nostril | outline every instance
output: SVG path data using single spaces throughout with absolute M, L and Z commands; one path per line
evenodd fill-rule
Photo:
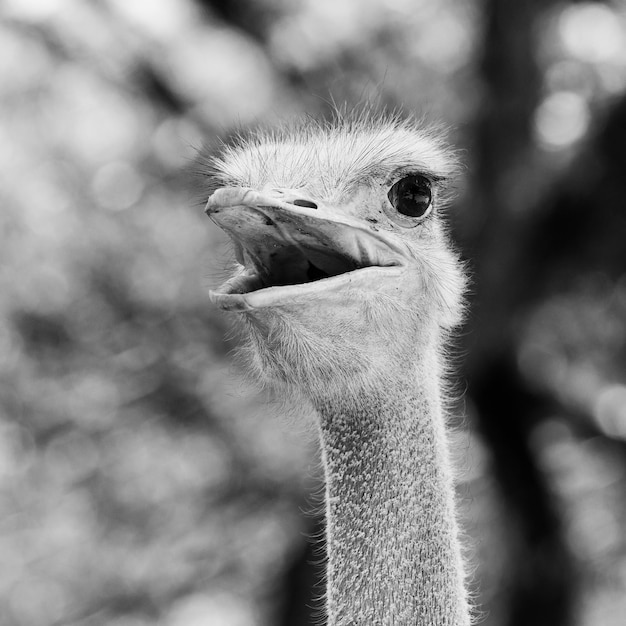
M 307 200 L 301 199 L 296 199 L 291 202 L 295 205 L 307 208 L 316 209 L 318 208 L 316 204 L 313 202 Z

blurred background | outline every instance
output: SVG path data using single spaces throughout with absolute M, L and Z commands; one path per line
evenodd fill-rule
M 462 397 L 456 413 L 461 512 L 474 569 L 471 585 L 487 626 L 623 626 L 626 609 L 626 8 L 622 2 L 568 2 L 529 0 L 5 0 L 0 9 L 0 623 L 7 626 L 310 626 L 321 589 L 312 542 L 322 523 L 312 513 L 321 484 L 316 441 L 306 429 L 242 381 L 228 354 L 236 345 L 227 318 L 209 305 L 207 291 L 226 264 L 224 238 L 203 214 L 202 176 L 194 178 L 196 150 L 217 147 L 237 130 L 310 114 L 328 118 L 334 103 L 365 102 L 445 121 L 466 165 L 451 216 L 453 236 L 472 270 L 471 313 L 458 339 Z

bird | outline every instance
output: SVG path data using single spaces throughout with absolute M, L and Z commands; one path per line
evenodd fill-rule
M 243 359 L 259 381 L 314 409 L 325 479 L 326 557 L 324 609 L 329 626 L 368 625 L 468 626 L 472 620 L 465 561 L 455 503 L 454 476 L 449 442 L 450 344 L 455 330 L 463 319 L 467 271 L 450 241 L 445 215 L 459 167 L 457 153 L 447 145 L 440 128 L 414 118 L 391 114 L 362 111 L 337 113 L 331 120 L 310 120 L 240 135 L 211 158 L 206 169 L 207 215 L 231 238 L 236 259 L 231 278 L 208 294 L 213 304 L 231 314 L 244 335 Z

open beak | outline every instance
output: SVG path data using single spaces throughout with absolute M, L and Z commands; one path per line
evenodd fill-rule
M 218 289 L 209 293 L 212 301 L 222 308 L 241 311 L 282 304 L 311 295 L 362 284 L 372 289 L 385 275 L 401 273 L 406 263 L 406 253 L 389 237 L 377 230 L 369 223 L 344 214 L 338 208 L 299 199 L 286 191 L 259 192 L 248 188 L 228 187 L 219 189 L 212 194 L 206 205 L 207 215 L 230 236 L 235 245 L 236 256 L 240 265 L 238 273 Z

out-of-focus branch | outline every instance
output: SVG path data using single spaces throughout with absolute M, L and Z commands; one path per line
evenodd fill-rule
M 534 38 L 539 17 L 549 4 L 530 1 L 492 0 L 486 4 L 485 40 L 481 68 L 485 98 L 476 133 L 477 144 L 472 197 L 478 201 L 471 209 L 479 215 L 468 230 L 468 256 L 475 259 L 476 290 L 472 313 L 474 329 L 467 367 L 469 392 L 477 408 L 480 429 L 492 454 L 493 468 L 510 520 L 511 557 L 508 596 L 507 626 L 537 625 L 564 626 L 571 624 L 576 576 L 555 503 L 530 447 L 529 436 L 533 426 L 546 412 L 546 401 L 529 390 L 515 364 L 514 318 L 517 312 L 519 276 L 525 273 L 525 262 L 533 253 L 525 237 L 535 213 L 527 208 L 539 199 L 527 190 L 528 181 L 533 179 L 534 156 L 531 122 L 540 97 L 541 75 L 534 56 Z
M 196 4 L 206 11 L 218 17 L 230 26 L 244 32 L 260 42 L 264 42 L 267 38 L 269 26 L 276 18 L 276 5 L 269 3 L 252 0 L 195 0 Z

